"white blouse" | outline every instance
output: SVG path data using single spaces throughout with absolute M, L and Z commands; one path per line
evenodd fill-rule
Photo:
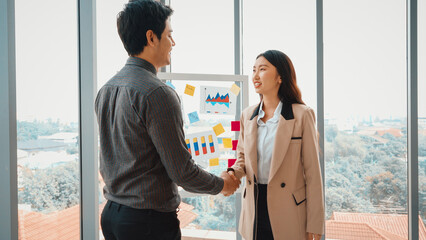
M 260 119 L 265 116 L 265 112 L 262 110 L 263 104 L 263 100 L 260 106 L 259 113 L 257 121 L 258 126 L 257 137 L 257 148 L 258 170 L 258 183 L 263 184 L 267 184 L 269 177 L 271 163 L 273 150 L 275 138 L 279 120 L 281 115 L 282 106 L 282 102 L 280 101 L 274 113 L 274 116 L 265 123 Z

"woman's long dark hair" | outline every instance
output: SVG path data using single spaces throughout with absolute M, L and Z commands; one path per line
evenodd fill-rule
M 282 82 L 279 88 L 278 93 L 279 98 L 282 102 L 291 103 L 291 104 L 296 103 L 305 104 L 302 99 L 300 90 L 298 86 L 297 87 L 296 74 L 292 62 L 288 56 L 282 52 L 277 50 L 269 50 L 265 52 L 260 54 L 255 58 L 263 57 L 271 63 L 276 69 L 281 78 Z

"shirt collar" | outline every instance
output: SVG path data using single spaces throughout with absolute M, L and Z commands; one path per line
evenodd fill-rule
M 274 116 L 266 122 L 278 123 L 281 113 L 282 107 L 283 105 L 281 101 L 279 101 L 279 103 L 276 108 L 274 112 Z M 258 118 L 257 120 L 257 124 L 259 125 L 266 124 L 260 119 L 264 117 L 265 113 L 262 108 L 263 108 L 263 100 L 260 105 Z
M 127 65 L 135 65 L 143 68 L 151 72 L 155 75 L 157 74 L 157 71 L 155 67 L 149 62 L 141 58 L 136 57 L 132 57 L 130 56 L 127 61 L 126 64 Z

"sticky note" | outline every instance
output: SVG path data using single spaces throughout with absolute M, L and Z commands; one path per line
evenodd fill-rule
M 217 125 L 213 127 L 213 129 L 216 135 L 217 136 L 225 132 L 225 131 L 221 123 L 217 124 Z
M 218 166 L 219 164 L 219 158 L 215 158 L 213 159 L 209 159 L 209 166 Z
M 200 121 L 198 114 L 195 110 L 194 112 L 189 113 L 188 115 L 190 122 L 190 123 L 194 123 Z
M 228 159 L 228 168 L 233 166 L 236 161 L 236 159 Z
M 230 138 L 223 138 L 224 149 L 225 148 L 232 148 L 232 139 Z
M 172 83 L 168 81 L 167 83 L 166 81 L 166 85 L 170 86 L 171 88 L 176 89 L 176 88 Z
M 240 131 L 240 121 L 231 121 L 231 131 Z
M 237 97 L 240 91 L 240 87 L 239 87 L 234 83 L 231 88 L 230 91 L 236 95 Z
M 187 84 L 186 83 L 186 87 L 184 93 L 188 95 L 193 96 L 195 91 L 195 87 L 191 85 Z
M 232 150 L 236 150 L 238 144 L 238 140 L 232 140 Z

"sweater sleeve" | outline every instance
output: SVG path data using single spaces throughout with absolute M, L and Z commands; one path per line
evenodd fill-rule
M 204 170 L 196 165 L 187 149 L 184 138 L 183 121 L 179 100 L 176 93 L 166 87 L 160 87 L 155 90 L 146 98 L 145 113 L 145 120 L 148 133 L 160 157 L 161 161 L 165 168 L 169 177 L 178 185 L 190 192 L 198 193 L 215 194 L 220 193 L 224 185 L 223 179 L 216 176 Z

